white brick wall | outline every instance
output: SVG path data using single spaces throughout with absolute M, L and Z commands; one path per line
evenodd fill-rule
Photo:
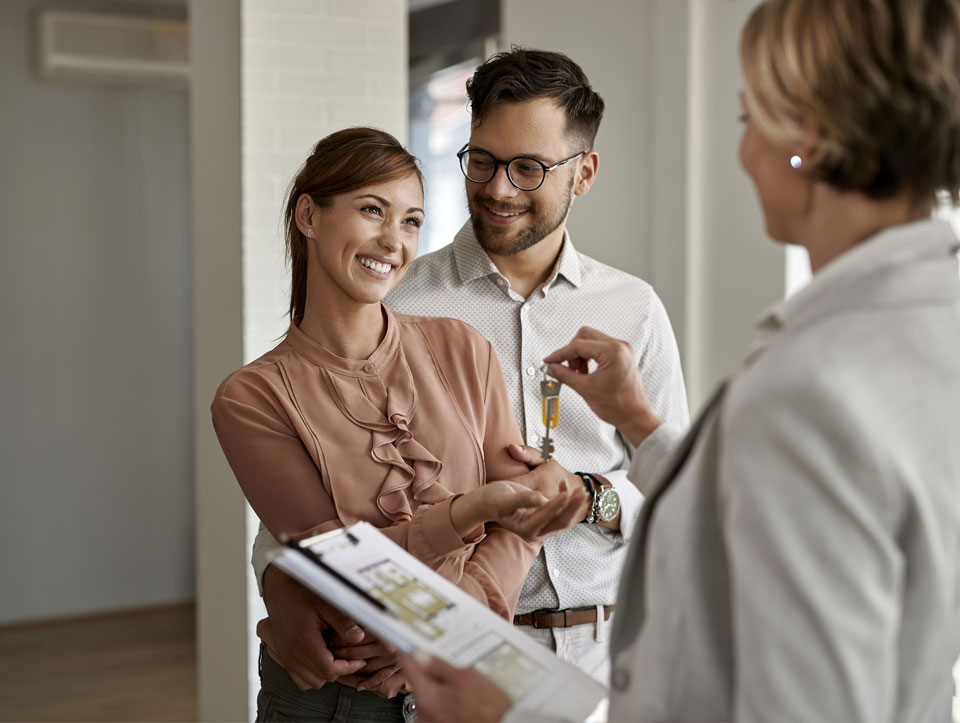
M 405 142 L 407 131 L 407 8 L 405 0 L 242 0 L 242 105 L 244 361 L 252 360 L 271 348 L 288 325 L 285 315 L 289 301 L 289 274 L 284 261 L 281 213 L 289 183 L 317 140 L 334 131 L 350 125 L 369 125 L 387 130 Z

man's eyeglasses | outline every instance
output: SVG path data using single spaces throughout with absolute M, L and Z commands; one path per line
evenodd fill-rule
M 501 161 L 486 151 L 469 149 L 467 144 L 457 154 L 463 175 L 469 180 L 475 183 L 486 183 L 493 179 L 501 165 L 505 167 L 508 179 L 518 190 L 531 191 L 538 189 L 543 183 L 547 173 L 584 155 L 588 151 L 583 151 L 549 166 L 534 158 L 526 157 L 516 157 L 508 161 Z

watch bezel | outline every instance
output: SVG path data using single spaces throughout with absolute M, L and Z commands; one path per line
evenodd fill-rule
M 594 499 L 594 519 L 605 522 L 609 522 L 616 518 L 620 511 L 621 506 L 619 492 L 612 486 L 602 490 L 600 494 L 596 495 Z M 604 498 L 616 498 L 616 509 L 613 514 L 609 517 L 604 516 L 603 511 L 603 502 Z

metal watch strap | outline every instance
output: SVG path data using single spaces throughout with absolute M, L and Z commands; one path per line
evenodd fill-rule
M 591 524 L 597 521 L 596 510 L 599 497 L 596 487 L 593 481 L 593 477 L 588 473 L 580 472 L 575 472 L 576 475 L 580 476 L 584 483 L 590 496 L 590 502 L 588 506 L 587 516 L 580 522 Z

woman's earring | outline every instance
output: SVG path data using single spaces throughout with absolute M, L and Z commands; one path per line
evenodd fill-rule
M 799 169 L 802 165 L 802 158 L 798 155 L 793 155 L 790 159 L 790 163 L 791 167 L 795 169 Z
M 313 229 L 308 229 L 307 234 L 308 237 L 312 237 L 313 235 Z

